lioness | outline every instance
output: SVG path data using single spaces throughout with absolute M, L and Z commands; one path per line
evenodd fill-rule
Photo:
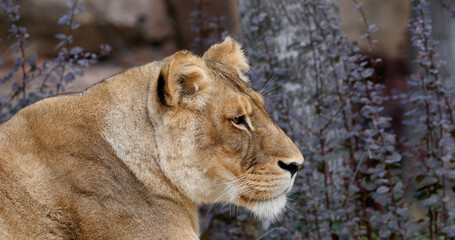
M 0 126 L 0 239 L 199 239 L 197 206 L 204 203 L 229 202 L 248 208 L 259 218 L 267 221 L 276 218 L 286 205 L 286 196 L 303 161 L 300 151 L 266 113 L 262 97 L 248 86 L 242 73 L 249 68 L 240 46 L 229 36 L 224 42 L 212 46 L 201 58 L 182 50 L 161 61 L 130 69 L 103 81 L 82 92 L 48 98 L 26 107 Z

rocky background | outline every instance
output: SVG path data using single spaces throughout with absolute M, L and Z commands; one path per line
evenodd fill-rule
M 112 52 L 97 65 L 87 70 L 84 78 L 73 82 L 68 86 L 67 91 L 76 91 L 84 89 L 97 81 L 107 77 L 128 67 L 134 66 L 161 59 L 181 49 L 191 49 L 201 52 L 192 45 L 200 32 L 195 31 L 194 26 L 201 19 L 207 21 L 211 18 L 222 18 L 219 22 L 219 36 L 212 35 L 204 36 L 205 49 L 209 43 L 218 41 L 221 36 L 221 32 L 226 31 L 240 39 L 242 34 L 236 0 L 224 1 L 207 0 L 203 1 L 153 0 L 86 0 L 80 5 L 85 7 L 86 11 L 76 16 L 75 21 L 81 25 L 74 34 L 75 44 L 91 52 L 97 52 L 101 43 L 109 44 L 112 48 Z M 66 26 L 57 25 L 58 20 L 68 9 L 65 0 L 19 0 L 15 2 L 20 4 L 21 22 L 27 29 L 31 37 L 30 42 L 35 45 L 34 49 L 42 59 L 51 58 L 56 55 L 55 46 L 59 40 L 54 38 L 57 33 L 66 32 Z M 7 48 L 9 45 L 6 37 L 8 33 L 8 25 L 4 14 L 0 12 L 0 37 L 3 41 L 0 45 L 0 49 Z M 200 16 L 194 11 L 199 8 Z M 2 59 L 7 63 L 9 59 Z M 208 28 L 212 26 L 203 26 Z
M 95 82 L 111 75 L 128 67 L 142 64 L 155 60 L 161 59 L 180 49 L 191 49 L 199 54 L 212 43 L 220 40 L 223 32 L 229 33 L 241 41 L 243 36 L 238 4 L 235 0 L 220 1 L 212 0 L 128 0 L 85 0 L 82 4 L 87 10 L 74 19 L 82 26 L 75 33 L 75 44 L 82 47 L 88 51 L 97 52 L 101 43 L 108 43 L 112 48 L 112 53 L 99 64 L 86 70 L 86 76 L 82 79 L 75 81 L 68 87 L 68 91 L 76 91 L 84 89 Z M 364 6 L 371 24 L 376 24 L 380 30 L 373 36 L 378 40 L 378 44 L 374 47 L 374 53 L 390 62 L 391 68 L 403 67 L 407 43 L 407 24 L 410 12 L 410 3 L 406 0 L 387 0 L 381 1 L 365 0 Z M 54 38 L 55 34 L 66 31 L 65 27 L 57 25 L 58 19 L 67 11 L 66 0 L 17 0 L 21 7 L 21 23 L 26 26 L 31 37 L 30 41 L 35 45 L 35 50 L 41 58 L 51 58 L 55 56 L 56 52 L 54 48 L 58 41 Z M 364 31 L 363 23 L 359 19 L 360 15 L 353 11 L 354 5 L 353 0 L 338 0 L 340 17 L 344 31 L 348 38 L 358 41 L 361 48 L 367 49 L 366 41 L 360 38 Z M 7 31 L 6 16 L 0 13 L 0 37 L 3 41 L 0 45 L 0 49 L 8 47 L 6 37 Z M 201 31 L 204 43 L 202 47 L 197 43 L 197 39 L 201 37 Z M 218 26 L 213 26 L 213 19 L 217 19 Z M 205 29 L 206 33 L 197 26 L 202 24 Z

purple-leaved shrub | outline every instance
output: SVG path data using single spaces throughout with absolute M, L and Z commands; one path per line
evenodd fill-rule
M 195 2 L 196 6 L 195 10 L 190 13 L 190 20 L 192 31 L 196 33 L 196 36 L 193 40 L 191 47 L 193 52 L 200 54 L 207 49 L 211 45 L 220 41 L 223 35 L 224 31 L 224 16 L 207 16 L 207 13 L 203 10 L 207 7 L 206 5 L 211 3 L 203 0 L 192 0 Z
M 84 76 L 83 68 L 87 67 L 96 63 L 100 57 L 109 53 L 110 47 L 105 44 L 101 44 L 101 49 L 99 54 L 87 52 L 80 47 L 73 45 L 73 31 L 80 27 L 74 20 L 74 16 L 85 11 L 85 7 L 79 7 L 83 0 L 69 0 L 67 4 L 69 11 L 58 20 L 58 25 L 66 25 L 68 29 L 67 33 L 60 33 L 55 35 L 56 39 L 60 40 L 54 49 L 58 50 L 56 57 L 39 65 L 37 63 L 38 55 L 32 51 L 34 46 L 29 43 L 30 36 L 27 32 L 26 27 L 20 25 L 20 5 L 16 5 L 13 0 L 0 0 L 0 9 L 6 13 L 9 25 L 9 31 L 8 40 L 12 40 L 11 44 L 2 54 L 3 58 L 8 54 L 12 60 L 13 58 L 15 63 L 9 64 L 0 60 L 0 67 L 4 65 L 8 66 L 13 65 L 7 73 L 0 73 L 0 85 L 6 84 L 11 85 L 11 94 L 0 96 L 0 123 L 6 120 L 22 108 L 44 97 L 57 94 L 64 92 L 66 84 L 72 81 L 78 76 Z
M 455 207 L 454 197 L 455 163 L 454 159 L 455 155 L 455 135 L 454 106 L 455 102 L 453 90 L 446 88 L 440 77 L 440 67 L 445 63 L 438 59 L 438 54 L 435 50 L 436 41 L 432 39 L 432 25 L 429 10 L 430 1 L 424 0 L 415 0 L 413 11 L 414 16 L 410 23 L 411 41 L 418 54 L 415 63 L 419 66 L 419 70 L 411 75 L 408 82 L 409 86 L 406 93 L 399 96 L 409 107 L 404 124 L 408 125 L 410 130 L 407 138 L 402 141 L 406 154 L 413 160 L 408 179 L 414 186 L 412 193 L 414 196 L 413 201 L 419 204 L 426 213 L 426 217 L 420 221 L 417 228 L 422 236 L 432 239 L 443 237 L 448 238 L 455 238 Z
M 454 212 L 454 135 L 454 94 L 445 88 L 438 76 L 438 68 L 443 62 L 437 60 L 431 33 L 432 28 L 429 18 L 429 0 L 413 0 L 414 13 L 409 26 L 412 44 L 419 52 L 415 64 L 419 65 L 419 71 L 411 75 L 405 91 L 388 93 L 377 74 L 381 59 L 375 59 L 371 48 L 376 43 L 371 34 L 377 30 L 375 25 L 369 24 L 361 3 L 354 0 L 355 10 L 359 12 L 366 31 L 362 37 L 368 41 L 369 49 L 362 53 L 355 43 L 349 42 L 341 31 L 335 5 L 329 1 L 317 0 L 258 1 L 252 0 L 239 4 L 249 11 L 242 13 L 246 41 L 245 47 L 252 64 L 251 78 L 254 87 L 263 93 L 270 113 L 274 119 L 300 147 L 306 158 L 305 165 L 295 186 L 296 190 L 290 198 L 291 204 L 283 221 L 276 226 L 287 231 L 267 232 L 264 238 L 275 239 L 280 237 L 292 239 L 450 239 L 455 237 Z M 384 108 L 392 100 L 398 100 L 407 110 L 403 124 L 409 126 L 406 134 L 398 139 L 391 127 L 392 118 L 384 114 Z

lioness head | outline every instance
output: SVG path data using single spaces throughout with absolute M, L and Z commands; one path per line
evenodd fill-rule
M 186 51 L 179 52 L 163 60 L 159 76 L 155 85 L 150 86 L 149 101 L 149 117 L 154 124 L 157 132 L 156 138 L 159 148 L 159 165 L 167 178 L 183 193 L 196 203 L 230 202 L 248 208 L 261 219 L 270 220 L 278 216 L 282 211 L 286 203 L 286 194 L 290 191 L 298 170 L 304 161 L 299 150 L 280 128 L 276 125 L 267 113 L 262 96 L 250 88 L 242 72 L 248 70 L 249 66 L 240 47 L 233 39 L 228 37 L 224 42 L 212 46 L 201 58 Z

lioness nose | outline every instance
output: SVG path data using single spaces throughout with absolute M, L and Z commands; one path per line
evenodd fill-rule
M 285 163 L 282 161 L 278 161 L 278 163 L 279 167 L 285 170 L 290 172 L 292 177 L 297 171 L 303 165 L 296 162 Z

